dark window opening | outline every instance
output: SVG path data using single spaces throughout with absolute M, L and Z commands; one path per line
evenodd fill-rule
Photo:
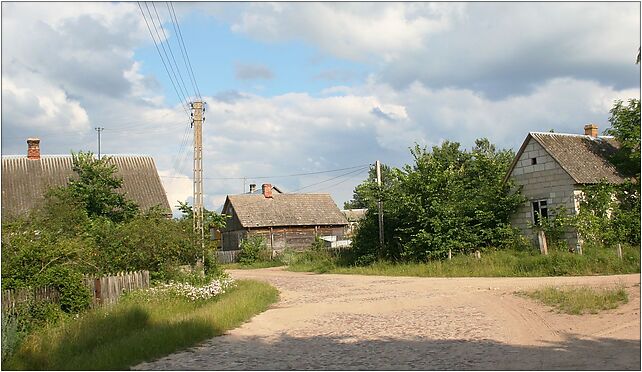
M 531 165 L 536 165 L 537 163 L 537 158 L 531 158 Z
M 541 224 L 541 218 L 548 218 L 548 214 L 547 201 L 545 200 L 538 200 L 540 201 L 536 201 L 532 202 L 532 206 L 533 222 L 536 226 Z

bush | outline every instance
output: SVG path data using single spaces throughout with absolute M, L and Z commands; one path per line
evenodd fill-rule
M 271 259 L 271 255 L 269 251 L 268 253 L 266 242 L 262 237 L 258 236 L 252 236 L 243 240 L 240 245 L 241 251 L 239 254 L 238 259 L 239 263 L 244 264 L 251 264 L 260 261 L 267 261 Z
M 77 314 L 88 308 L 91 302 L 92 297 L 88 289 L 83 283 L 83 275 L 69 268 L 58 266 L 54 266 L 36 277 L 35 284 L 39 287 L 51 287 L 57 290 L 60 294 L 60 309 L 67 313 Z

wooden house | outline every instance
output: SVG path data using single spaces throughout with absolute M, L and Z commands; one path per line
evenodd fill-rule
M 581 194 L 583 185 L 598 183 L 602 180 L 618 184 L 626 180 L 607 159 L 619 149 L 619 145 L 613 137 L 605 136 L 598 136 L 598 127 L 592 123 L 584 127 L 585 131 L 584 135 L 546 132 L 530 132 L 526 137 L 508 171 L 504 180 L 513 179 L 516 185 L 522 187 L 522 192 L 528 199 L 512 217 L 511 223 L 520 230 L 522 234 L 537 242 L 536 232 L 532 226 L 538 223 L 538 217 L 551 217 L 557 207 L 564 206 L 568 213 L 576 214 L 579 210 L 578 198 Z M 578 242 L 577 231 L 567 231 L 565 237 L 572 249 Z
M 75 178 L 76 174 L 72 168 L 72 155 L 40 155 L 40 139 L 29 139 L 27 156 L 21 155 L 2 156 L 2 218 L 10 218 L 24 214 L 41 204 L 44 200 L 44 195 L 49 188 L 59 186 L 66 186 L 70 178 Z M 118 191 L 124 193 L 125 197 L 137 203 L 142 210 L 146 210 L 158 204 L 171 218 L 171 209 L 152 157 L 140 155 L 109 155 L 113 163 L 117 168 L 116 175 L 123 178 L 122 188 Z
M 260 236 L 264 238 L 268 247 L 274 251 L 279 251 L 287 248 L 304 249 L 310 246 L 317 236 L 335 236 L 339 241 L 343 238 L 348 222 L 332 199 L 329 194 L 294 194 L 275 192 L 270 184 L 263 184 L 261 193 L 250 193 L 238 195 L 228 195 L 222 209 L 223 213 L 231 216 L 222 232 L 222 250 L 238 250 L 242 240 L 252 236 Z

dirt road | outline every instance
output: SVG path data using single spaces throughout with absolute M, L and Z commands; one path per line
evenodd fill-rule
M 640 370 L 640 275 L 546 278 L 426 278 L 337 275 L 321 275 L 287 272 L 277 268 L 253 270 L 235 270 L 230 273 L 237 279 L 249 278 L 268 281 L 281 291 L 281 299 L 271 309 L 255 317 L 251 321 L 221 337 L 213 338 L 194 348 L 174 354 L 153 362 L 140 364 L 134 369 L 193 370 L 238 370 L 331 369 L 335 370 L 374 369 L 401 370 L 414 369 L 496 370 L 515 369 L 556 370 L 595 369 Z M 557 286 L 587 285 L 597 287 L 625 287 L 629 294 L 629 303 L 616 309 L 593 315 L 574 316 L 559 314 L 531 300 L 514 295 L 515 291 L 550 285 Z

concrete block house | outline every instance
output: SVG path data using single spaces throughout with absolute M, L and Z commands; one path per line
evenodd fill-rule
M 261 193 L 253 192 L 237 195 L 228 195 L 221 212 L 232 217 L 228 220 L 225 228 L 221 230 L 222 244 L 222 251 L 238 250 L 242 240 L 252 236 L 260 236 L 264 238 L 268 247 L 274 251 L 280 251 L 286 248 L 301 249 L 308 248 L 314 241 L 316 236 L 336 237 L 339 241 L 343 238 L 348 222 L 343 214 L 336 205 L 329 194 L 300 194 L 275 192 L 271 184 L 263 184 Z
M 508 171 L 505 180 L 512 179 L 516 185 L 522 187 L 522 192 L 528 199 L 513 216 L 511 223 L 520 230 L 523 235 L 532 239 L 537 244 L 537 232 L 530 226 L 538 222 L 538 216 L 550 217 L 558 206 L 564 206 L 569 213 L 577 213 L 579 209 L 578 197 L 583 185 L 598 183 L 601 179 L 611 183 L 621 183 L 625 180 L 607 158 L 619 149 L 619 145 L 613 137 L 598 135 L 598 127 L 592 123 L 584 126 L 584 135 L 546 132 L 530 132 L 526 137 Z M 567 231 L 565 238 L 573 249 L 579 240 L 576 231 Z
M 10 218 L 25 214 L 42 203 L 44 199 L 44 195 L 49 188 L 59 186 L 65 186 L 71 178 L 77 177 L 72 168 L 72 155 L 40 155 L 40 140 L 36 138 L 31 138 L 26 141 L 28 145 L 27 155 L 14 155 L 2 156 L 2 180 L 1 185 L 2 199 L 2 218 Z M 109 155 L 117 168 L 116 174 L 124 179 L 121 192 L 125 193 L 125 197 L 137 203 L 142 210 L 146 210 L 158 204 L 171 218 L 171 209 L 152 157 L 141 155 Z

